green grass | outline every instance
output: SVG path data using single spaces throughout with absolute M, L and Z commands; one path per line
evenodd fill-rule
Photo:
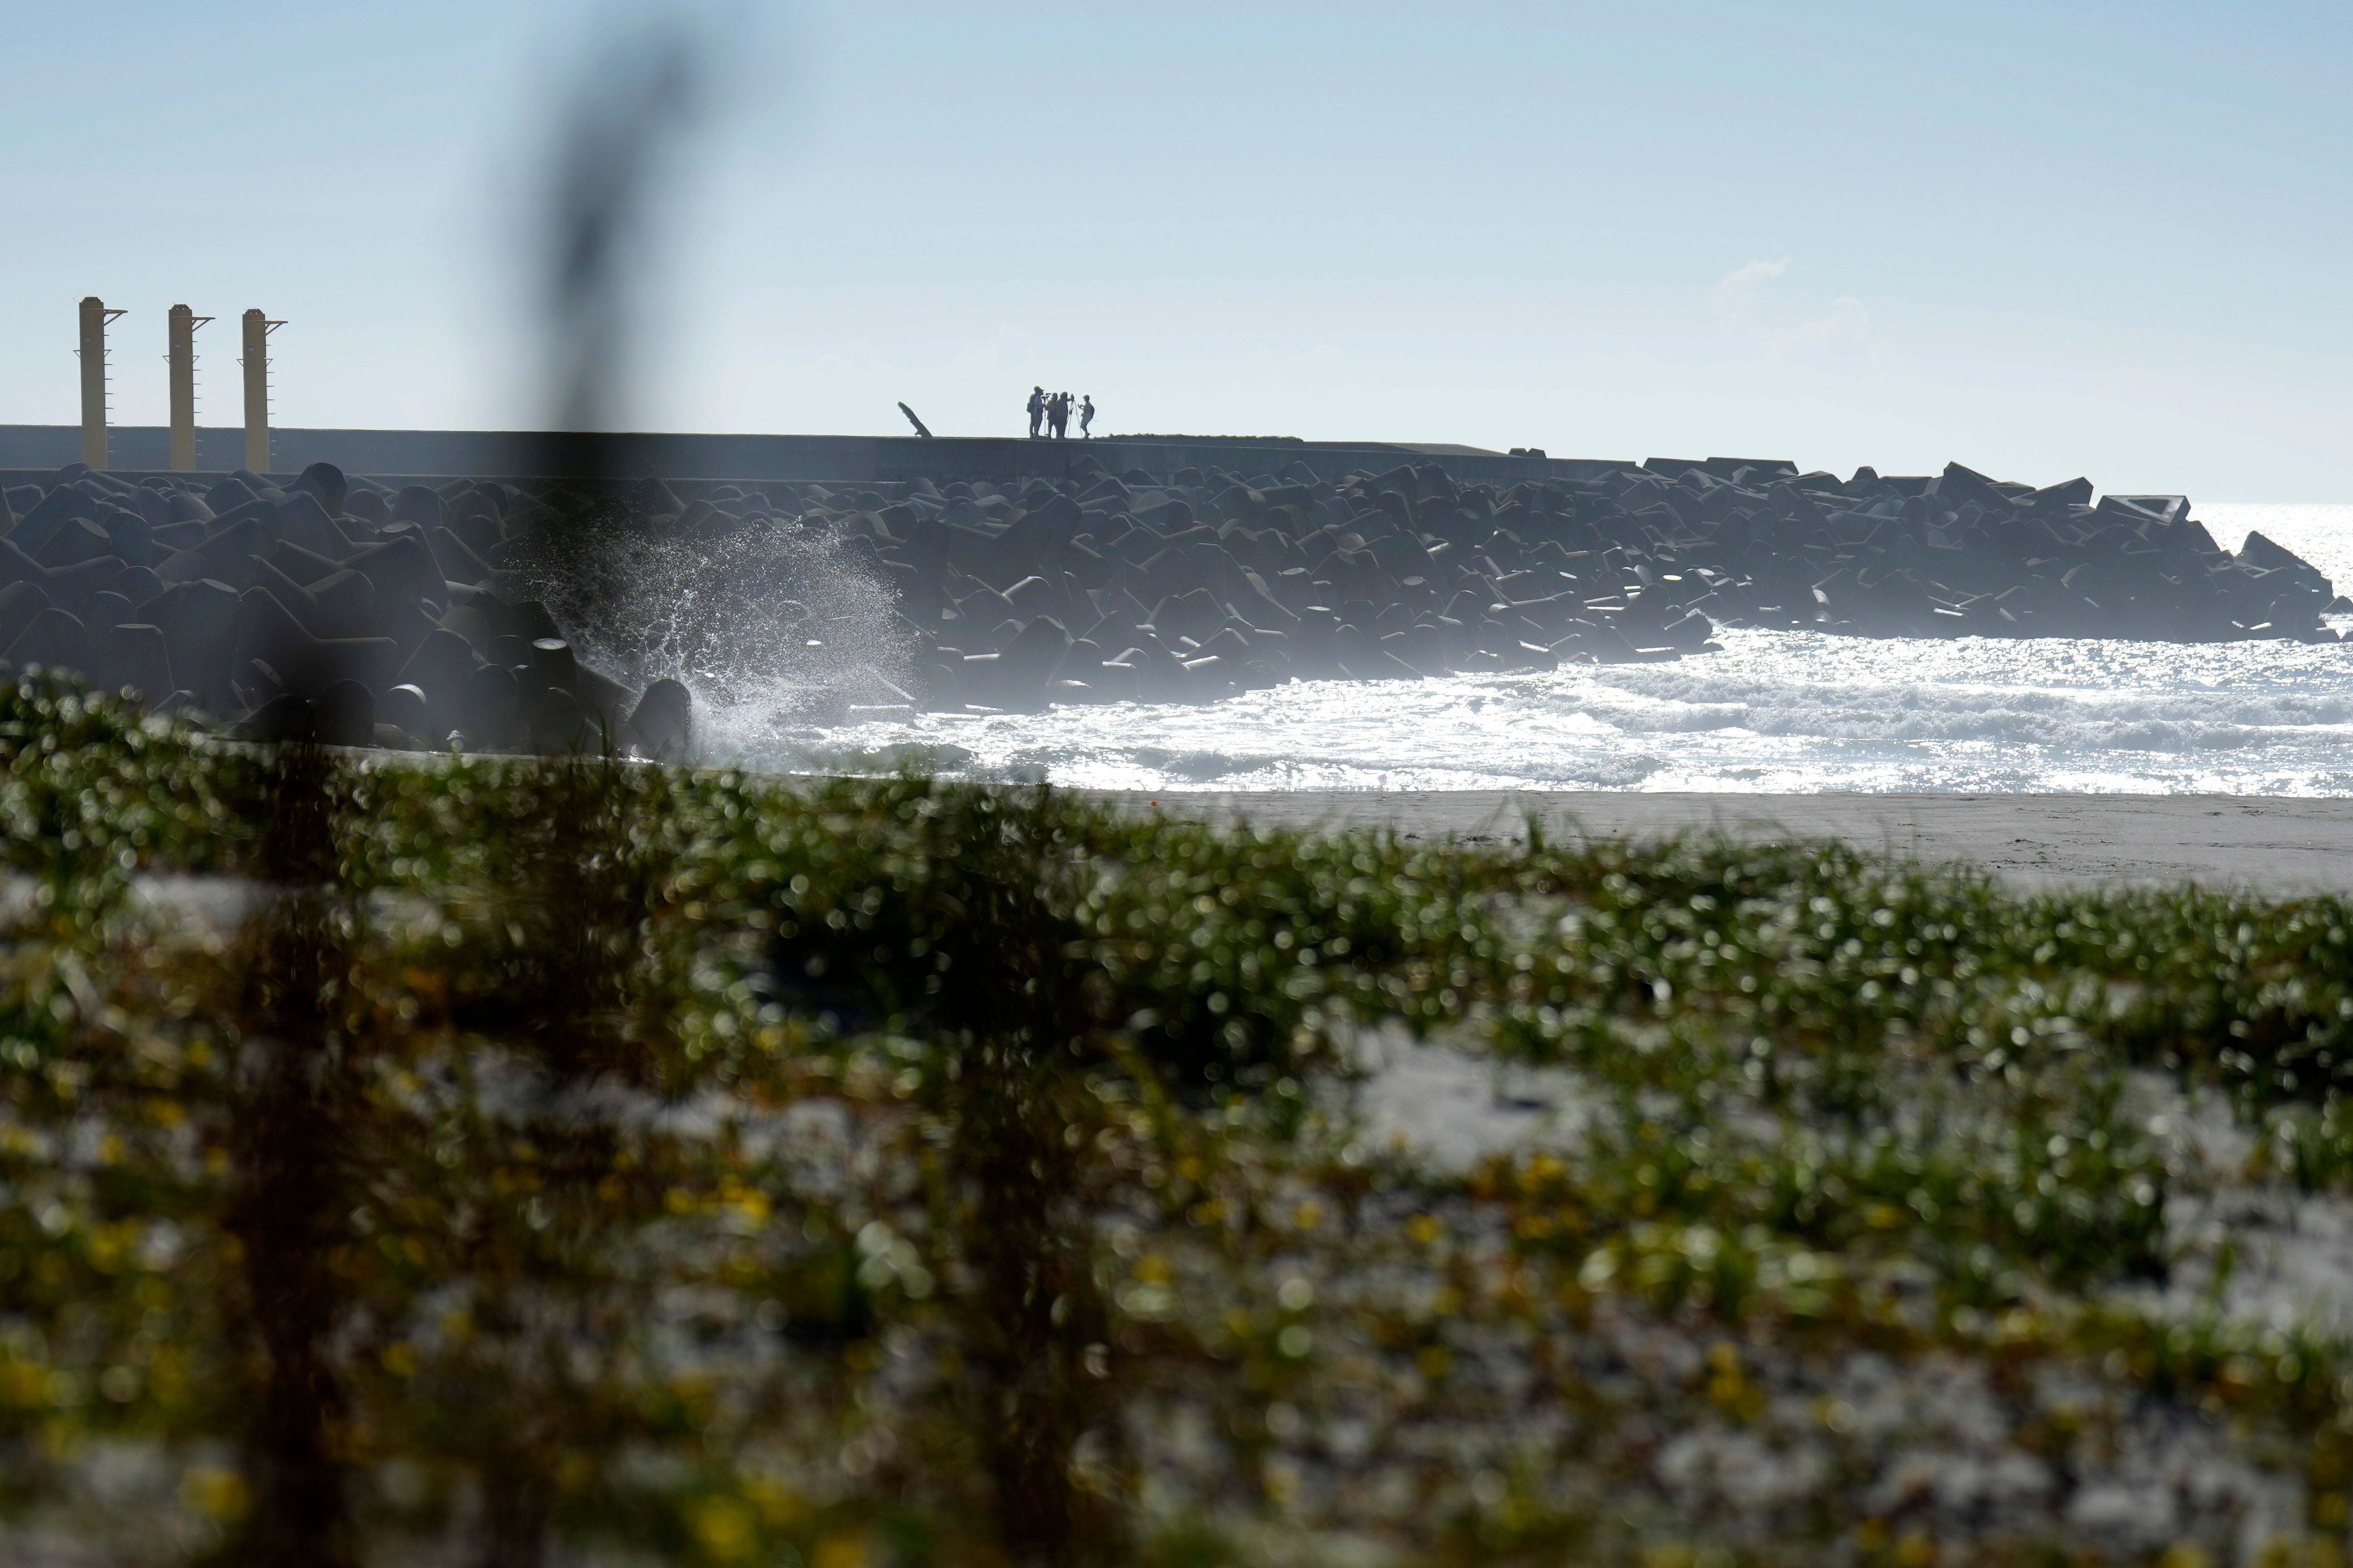
M 2256 1140 L 2246 1183 L 2328 1204 L 2349 1185 L 2348 909 L 2333 900 L 2272 904 L 2186 889 L 2019 899 L 1982 879 L 1811 843 L 1421 844 L 1378 833 L 1306 837 L 1110 816 L 1072 796 L 890 780 L 797 787 L 729 773 L 496 758 L 384 767 L 228 747 L 86 694 L 27 681 L 0 690 L 0 812 L 16 891 L 0 993 L 0 1527 L 131 1561 L 358 1562 L 438 1542 L 489 1563 L 620 1549 L 707 1563 L 1490 1562 L 1791 1563 L 2336 1561 L 2353 1451 L 2353 1356 L 2334 1341 L 2232 1319 L 2172 1222 L 2214 1184 L 2150 1127 L 2143 1102 L 2168 1083 L 2222 1092 Z M 1574 1080 L 1595 1106 L 1588 1134 L 1450 1172 L 1366 1141 L 1341 1110 L 1354 1031 L 1384 1018 Z M 164 928 L 136 891 L 140 874 L 225 874 L 288 891 L 236 934 Z M 2158 1448 L 2222 1478 L 2138 1532 L 2071 1507 Z M 1951 1491 L 1968 1466 L 2040 1479 L 1991 1501 Z

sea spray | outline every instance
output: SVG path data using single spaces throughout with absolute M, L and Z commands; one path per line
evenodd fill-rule
M 649 531 L 623 505 L 614 502 L 581 531 L 533 538 L 519 572 L 588 660 L 634 687 L 665 677 L 681 680 L 694 696 L 699 752 L 711 760 L 783 755 L 796 739 L 842 724 L 912 718 L 900 705 L 909 676 L 904 641 L 895 634 L 893 594 L 881 569 L 849 540 L 762 517 L 729 521 L 730 531 L 681 535 Z

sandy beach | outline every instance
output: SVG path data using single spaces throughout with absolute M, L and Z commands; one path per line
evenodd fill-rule
M 1657 836 L 1686 831 L 1720 831 L 1744 838 L 1834 837 L 1934 863 L 1961 861 L 1982 867 L 2021 889 L 2195 882 L 2274 896 L 2353 891 L 2353 800 L 2222 795 L 1755 795 L 1585 792 L 1198 793 L 1099 792 L 1097 797 L 1120 807 L 1294 828 L 1388 826 L 1412 836 L 1520 837 L 1532 816 L 1550 833 Z

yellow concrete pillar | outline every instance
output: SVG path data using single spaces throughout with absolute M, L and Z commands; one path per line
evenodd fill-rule
M 285 322 L 266 318 L 264 311 L 258 309 L 247 310 L 242 317 L 245 409 L 245 468 L 258 474 L 270 471 L 268 336 L 269 332 Z
M 106 328 L 110 322 L 126 312 L 121 310 L 109 310 L 97 296 L 85 297 L 79 303 L 79 343 L 81 397 L 82 462 L 93 469 L 103 470 L 108 467 L 108 432 Z
M 195 316 L 189 306 L 177 303 L 168 312 L 168 348 L 170 409 L 170 468 L 178 472 L 195 468 L 195 374 L 194 331 L 214 318 Z

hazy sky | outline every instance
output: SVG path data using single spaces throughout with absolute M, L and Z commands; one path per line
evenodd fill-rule
M 723 69 L 702 132 L 651 236 L 657 345 L 619 405 L 638 428 L 897 434 L 904 398 L 941 434 L 1018 434 L 1032 383 L 1093 395 L 1098 429 L 1542 445 L 1556 457 L 1755 456 L 1913 472 L 1955 458 L 2004 477 L 2224 500 L 2353 500 L 2353 182 L 2348 176 L 2353 5 L 930 5 L 863 2 L 722 10 Z M 0 422 L 75 420 L 74 302 L 89 292 L 132 311 L 114 329 L 117 420 L 163 421 L 164 310 L 181 300 L 222 319 L 200 336 L 204 424 L 237 420 L 236 314 L 254 305 L 290 321 L 275 338 L 278 421 L 290 426 L 530 427 L 548 419 L 529 279 L 550 119 L 597 41 L 645 14 L 523 0 L 408 0 L 401 5 L 0 2 Z

